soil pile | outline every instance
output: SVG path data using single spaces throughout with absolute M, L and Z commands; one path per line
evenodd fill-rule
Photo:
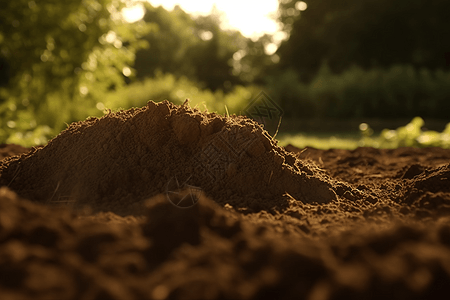
M 305 202 L 329 202 L 337 198 L 327 177 L 312 166 L 295 159 L 294 155 L 277 146 L 275 141 L 255 122 L 241 116 L 224 117 L 213 113 L 206 113 L 190 108 L 187 101 L 180 107 L 167 102 L 155 103 L 150 101 L 146 107 L 111 113 L 99 119 L 95 118 L 72 124 L 44 147 L 34 149 L 30 153 L 4 161 L 0 167 L 2 185 L 7 185 L 22 197 L 41 202 L 74 202 L 76 206 L 88 205 L 94 208 L 128 214 L 133 204 L 173 188 L 173 184 L 194 186 L 202 190 L 220 204 L 225 204 L 251 211 L 280 211 L 288 205 L 283 195 L 287 193 Z
M 149 102 L 147 107 L 110 114 L 101 118 L 75 123 L 48 144 L 1 160 L 0 172 L 0 299 L 7 299 L 341 299 L 447 299 L 450 282 L 450 150 L 404 148 L 392 150 L 360 148 L 353 151 L 335 150 L 299 149 L 293 146 L 281 147 L 257 124 L 243 117 L 226 117 L 201 112 L 188 106 Z M 17 154 L 22 150 L 5 144 L 1 153 Z

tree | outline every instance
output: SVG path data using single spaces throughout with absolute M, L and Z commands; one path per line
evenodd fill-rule
M 157 72 L 172 73 L 178 77 L 185 76 L 193 81 L 197 81 L 205 87 L 213 90 L 229 88 L 233 84 L 240 83 L 240 78 L 232 73 L 232 60 L 234 53 L 246 46 L 246 39 L 240 32 L 233 30 L 221 30 L 221 14 L 214 8 L 210 15 L 193 17 L 177 6 L 172 11 L 168 11 L 161 7 L 153 7 L 150 3 L 145 3 L 146 13 L 143 20 L 156 24 L 156 29 L 144 37 L 149 45 L 149 49 L 143 49 L 137 52 L 135 66 L 138 78 L 153 77 Z
M 238 74 L 242 81 L 246 83 L 258 84 L 263 85 L 267 83 L 267 79 L 277 71 L 275 63 L 278 62 L 278 56 L 275 54 L 268 54 L 266 49 L 268 45 L 273 44 L 273 36 L 265 33 L 264 35 L 255 40 L 247 39 L 245 47 L 236 54 L 234 64 L 234 70 L 236 74 Z
M 77 120 L 77 106 L 82 105 L 90 105 L 94 107 L 102 92 L 114 86 L 123 84 L 124 76 L 130 76 L 135 50 L 143 44 L 137 40 L 148 31 L 148 26 L 142 22 L 127 24 L 121 17 L 120 12 L 122 8 L 132 3 L 112 0 L 72 0 L 62 1 L 46 0 L 36 1 L 22 0 L 8 1 L 2 0 L 0 14 L 0 60 L 7 71 L 2 73 L 6 86 L 0 89 L 0 106 L 1 124 L 0 139 L 4 141 L 14 131 L 32 131 L 40 126 L 49 126 L 58 131 L 65 123 Z
M 149 48 L 139 50 L 136 54 L 136 60 L 134 65 L 139 79 L 149 77 L 153 77 L 157 71 L 160 71 L 174 74 L 178 76 L 184 75 L 190 77 L 194 75 L 194 70 L 189 67 L 189 62 L 185 56 L 187 49 L 193 46 L 197 41 L 193 31 L 195 24 L 190 15 L 186 13 L 177 5 L 173 11 L 168 11 L 161 6 L 157 7 L 153 7 L 150 3 L 144 3 L 145 13 L 143 20 L 148 23 L 154 24 L 155 29 L 143 37 L 148 42 Z
M 221 22 L 222 14 L 214 7 L 209 15 L 205 16 L 200 16 L 195 19 L 196 26 L 195 27 L 196 35 L 200 38 L 199 43 L 188 51 L 188 57 L 192 57 L 192 61 L 196 69 L 196 77 L 201 82 L 205 82 L 210 89 L 214 90 L 218 89 L 227 90 L 231 90 L 232 85 L 242 83 L 241 79 L 233 73 L 233 55 L 245 46 L 247 39 L 239 31 L 233 30 L 225 30 L 221 29 Z
M 323 0 L 305 0 L 308 9 L 300 12 L 296 7 L 298 1 L 282 0 L 279 6 L 279 20 L 284 26 L 284 30 L 290 34 L 289 39 L 282 44 L 277 53 L 280 57 L 280 65 L 284 68 L 291 67 L 298 71 L 302 79 L 307 81 L 311 79 L 318 70 L 321 64 L 326 61 L 334 72 L 339 73 L 353 65 L 358 65 L 366 69 L 373 67 L 387 67 L 397 64 L 411 64 L 417 68 L 425 67 L 431 69 L 450 69 L 450 65 L 447 61 L 450 53 L 450 20 L 447 15 L 450 10 L 450 2 L 445 0 L 424 1 L 420 0 L 345 0 L 341 1 Z

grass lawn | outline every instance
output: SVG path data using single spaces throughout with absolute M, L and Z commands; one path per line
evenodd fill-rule
M 402 120 L 371 120 L 366 123 L 358 120 L 286 120 L 281 126 L 276 138 L 281 146 L 285 146 L 291 144 L 299 148 L 311 147 L 319 149 L 344 149 L 351 150 L 360 147 L 389 148 L 395 148 L 403 146 L 424 147 L 434 146 L 435 147 L 450 148 L 450 123 L 446 120 L 428 120 L 426 128 L 423 119 L 417 117 L 409 122 Z M 372 127 L 367 124 L 375 124 Z
M 279 146 L 285 146 L 289 144 L 293 145 L 299 148 L 310 147 L 321 149 L 329 149 L 334 148 L 351 150 L 363 145 L 361 141 L 361 135 L 357 133 L 319 133 L 315 134 L 300 132 L 298 133 L 279 133 L 276 138 L 279 142 Z
M 378 129 L 370 138 L 363 138 L 358 126 L 364 121 L 360 120 L 339 120 L 325 119 L 321 120 L 315 119 L 284 119 L 281 123 L 280 129 L 276 137 L 280 146 L 284 146 L 291 144 L 299 148 L 310 147 L 321 149 L 344 149 L 351 150 L 363 146 L 370 146 L 377 147 L 377 139 L 382 130 Z M 271 135 L 275 132 L 272 128 Z M 382 129 L 385 128 L 384 123 Z

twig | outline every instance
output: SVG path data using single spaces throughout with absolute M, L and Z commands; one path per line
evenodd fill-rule
M 282 119 L 282 116 L 280 116 L 278 124 L 277 129 L 273 137 L 274 140 L 279 130 Z

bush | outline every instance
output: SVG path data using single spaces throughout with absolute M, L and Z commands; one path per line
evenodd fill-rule
M 319 108 L 315 105 L 311 104 L 310 99 L 308 87 L 305 84 L 301 83 L 298 74 L 292 70 L 288 70 L 279 74 L 275 74 L 267 78 L 266 90 L 267 90 L 270 97 L 280 105 L 284 112 L 284 117 L 288 118 L 305 117 L 310 117 L 316 115 Z
M 368 125 L 364 123 L 360 125 L 360 129 L 362 136 L 360 143 L 360 146 L 370 146 L 384 148 L 413 147 L 435 147 L 450 148 L 450 123 L 447 124 L 443 132 L 440 132 L 428 130 L 423 130 L 425 123 L 421 117 L 415 117 L 407 125 L 399 127 L 395 130 L 388 129 L 384 129 L 378 138 L 372 138 L 371 136 L 373 132 Z
M 228 94 L 218 89 L 215 93 L 208 89 L 203 89 L 201 85 L 184 77 L 177 79 L 175 75 L 158 73 L 155 78 L 148 78 L 141 82 L 136 82 L 122 88 L 117 91 L 108 93 L 104 98 L 104 101 L 98 103 L 97 108 L 101 110 L 106 108 L 114 110 L 119 109 L 126 109 L 132 107 L 139 107 L 143 106 L 150 100 L 157 102 L 167 100 L 176 104 L 181 104 L 189 97 L 191 106 L 197 106 L 199 109 L 212 111 L 223 114 L 228 111 L 231 114 L 241 114 L 250 100 L 260 89 L 255 86 L 246 87 L 240 86 L 235 86 Z
M 417 115 L 435 118 L 448 118 L 448 111 L 450 111 L 450 72 L 418 70 L 409 65 L 399 65 L 386 69 L 376 68 L 368 70 L 355 66 L 340 74 L 333 74 L 325 62 L 317 75 L 309 84 L 302 83 L 294 71 L 288 70 L 281 74 L 267 78 L 267 88 L 270 92 L 270 96 L 279 103 L 284 110 L 289 113 L 289 117 L 350 118 L 411 118 Z

